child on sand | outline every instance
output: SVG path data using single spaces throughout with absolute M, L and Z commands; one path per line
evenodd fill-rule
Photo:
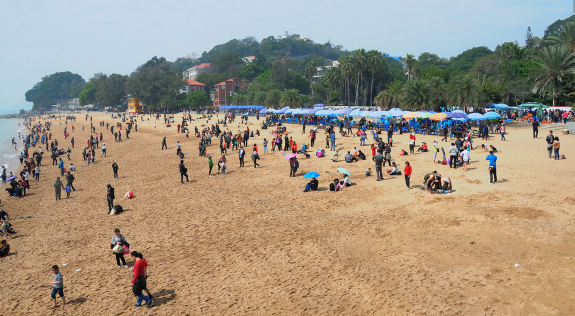
M 70 196 L 71 189 L 70 185 L 67 185 L 65 188 L 67 196 L 68 199 Z
M 56 293 L 60 294 L 59 295 L 62 299 L 62 305 L 60 306 L 64 307 L 66 303 L 65 294 L 64 296 L 63 287 L 63 279 L 61 274 L 57 265 L 52 266 L 52 271 L 54 274 L 54 281 L 50 282 L 53 286 L 51 296 L 53 300 L 53 304 L 52 308 L 57 308 Z
M 212 176 L 211 174 L 213 166 L 214 166 L 214 164 L 212 160 L 212 158 L 210 155 L 208 163 L 209 165 L 209 175 Z

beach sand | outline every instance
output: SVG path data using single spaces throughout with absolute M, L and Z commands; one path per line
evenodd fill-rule
M 333 162 L 328 158 L 301 159 L 297 178 L 289 178 L 289 162 L 280 154 L 263 154 L 263 138 L 271 139 L 270 130 L 260 130 L 263 135 L 248 142 L 259 144 L 261 168 L 252 168 L 249 148 L 245 168 L 238 168 L 237 151 L 228 151 L 228 174 L 209 177 L 207 158 L 198 157 L 198 140 L 192 135 L 189 140 L 157 121 L 138 122 L 138 132 L 131 132 L 130 139 L 115 143 L 111 134 L 101 127 L 109 156 L 90 166 L 82 167 L 81 145 L 89 138 L 89 125 L 79 113 L 75 126 L 76 147 L 71 156 L 77 168 L 75 186 L 70 199 L 54 200 L 53 182 L 60 172 L 48 157 L 44 159 L 40 184 L 32 180 L 29 196 L 17 200 L 2 194 L 2 207 L 10 213 L 17 235 L 9 240 L 12 254 L 0 260 L 2 270 L 0 304 L 5 314 L 18 315 L 339 315 L 575 315 L 574 223 L 575 137 L 558 132 L 566 160 L 556 161 L 547 158 L 544 127 L 535 141 L 529 128 L 508 128 L 507 142 L 502 142 L 496 134 L 488 143 L 502 150 L 497 161 L 499 182 L 489 186 L 487 154 L 478 149 L 473 151 L 468 173 L 432 163 L 432 152 L 405 157 L 398 156 L 400 149 L 408 150 L 408 135 L 395 135 L 392 156 L 402 170 L 406 159 L 413 165 L 412 190 L 406 190 L 403 176 L 386 177 L 377 183 L 374 176 L 366 178 L 362 171 L 373 166 L 369 146 L 359 147 L 359 138 L 337 137 L 338 149 L 346 151 L 358 146 L 369 158 L 358 163 Z M 137 299 L 131 294 L 129 269 L 118 268 L 109 245 L 114 228 L 120 228 L 134 250 L 142 252 L 148 261 L 148 287 L 156 299 L 153 309 L 132 307 Z M 454 191 L 451 195 L 430 195 L 418 189 L 424 174 L 436 170 L 452 179 Z M 53 276 L 50 266 L 60 265 L 69 305 L 52 312 L 50 293 Z M 335 194 L 327 189 L 330 181 L 341 175 L 335 171 L 339 166 L 351 170 L 353 186 Z M 191 184 L 180 184 L 175 143 L 181 141 Z M 118 216 L 107 215 L 106 184 L 111 182 L 116 192 L 116 202 L 126 210 Z M 300 176 L 312 170 L 321 174 L 319 192 L 302 192 L 307 181 Z M 65 149 L 70 144 L 61 137 L 65 121 L 54 120 L 52 133 Z M 307 137 L 300 126 L 287 125 L 298 145 Z M 216 138 L 207 150 L 216 164 L 219 157 Z M 118 161 L 120 179 L 114 181 L 110 160 Z M 425 139 L 431 148 L 435 137 L 417 135 L 417 146 Z M 113 122 L 110 117 L 93 115 L 96 127 L 101 120 Z M 250 117 L 250 130 L 260 129 L 261 123 Z M 160 150 L 162 137 L 167 136 L 169 150 Z M 132 201 L 122 197 L 130 189 L 137 195 Z M 323 130 L 315 145 L 326 146 Z M 237 123 L 227 127 L 235 132 Z M 475 146 L 485 143 L 475 139 Z

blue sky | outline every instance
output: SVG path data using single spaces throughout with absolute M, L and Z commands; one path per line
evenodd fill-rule
M 510 0 L 482 0 L 478 1 L 454 0 L 415 0 L 393 1 L 342 0 L 240 1 L 219 0 L 215 1 L 130 0 L 120 1 L 101 0 L 97 1 L 59 0 L 51 1 L 1 0 L 0 6 L 0 112 L 32 107 L 24 98 L 24 93 L 44 76 L 60 71 L 69 71 L 80 74 L 87 81 L 95 72 L 128 74 L 153 56 L 164 56 L 170 61 L 194 52 L 200 53 L 233 38 L 255 37 L 259 40 L 270 35 L 279 35 L 285 31 L 305 35 L 322 44 L 329 40 L 350 50 L 358 48 L 376 49 L 394 56 L 410 53 L 418 55 L 427 51 L 443 57 L 455 56 L 467 49 L 477 46 L 486 46 L 492 49 L 498 44 L 508 41 L 518 41 L 522 45 L 527 27 L 531 26 L 534 35 L 541 37 L 546 27 L 558 19 L 563 19 L 573 14 L 573 0 L 520 1 Z

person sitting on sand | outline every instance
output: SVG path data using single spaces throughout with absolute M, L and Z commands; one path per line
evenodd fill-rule
M 320 158 L 323 157 L 325 157 L 325 150 L 321 149 L 318 149 L 316 153 L 316 156 Z
M 10 245 L 8 244 L 6 240 L 1 240 L 0 243 L 1 244 L 0 251 L 0 258 L 5 257 L 9 254 L 10 249 Z
M 331 156 L 331 160 L 334 162 L 337 162 L 338 158 L 342 155 L 338 152 L 340 151 L 334 151 Z
M 401 172 L 396 164 L 396 162 L 392 162 L 392 169 L 387 170 L 388 174 L 391 175 L 401 175 Z
M 350 151 L 348 151 L 345 157 L 346 164 L 347 163 L 351 163 L 355 161 L 358 161 L 358 159 L 352 155 L 351 155 Z
M 360 149 L 358 153 L 358 158 L 362 160 L 366 160 L 366 156 Z
M 426 141 L 422 142 L 422 144 L 418 149 L 417 151 L 420 152 L 428 152 L 428 148 L 426 142 L 424 142 Z
M 502 150 L 499 150 L 492 145 L 488 146 L 490 147 L 490 151 L 496 152 L 500 152 Z
M 318 187 L 318 180 L 316 178 L 312 178 L 312 179 L 306 186 L 304 190 L 304 192 L 308 192 L 310 190 L 316 191 Z
M 341 181 L 340 179 L 340 184 L 346 187 L 352 186 L 351 185 L 352 183 L 350 179 L 350 176 L 346 174 L 343 174 Z
M 372 170 L 373 169 L 369 168 L 364 171 L 366 176 L 366 177 L 371 175 L 372 171 Z

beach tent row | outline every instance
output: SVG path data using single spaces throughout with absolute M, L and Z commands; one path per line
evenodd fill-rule
M 260 105 L 223 105 L 225 106 L 221 106 L 220 109 L 265 109 L 265 107 Z

